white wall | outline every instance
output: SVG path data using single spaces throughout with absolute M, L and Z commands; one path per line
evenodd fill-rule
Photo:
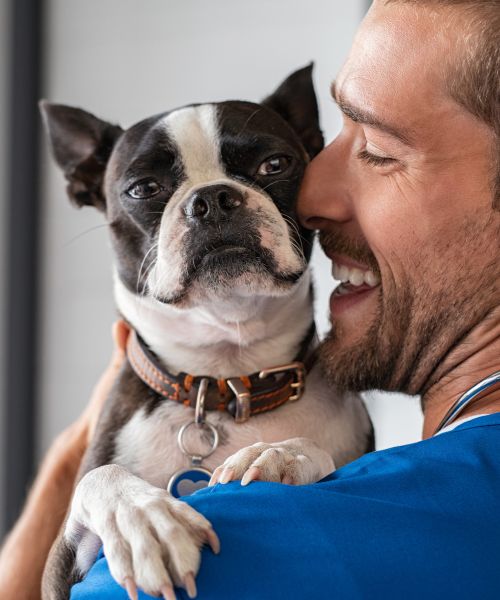
M 201 0 L 147 0 L 48 0 L 45 97 L 51 100 L 80 106 L 101 116 L 127 126 L 145 116 L 188 103 L 232 98 L 257 100 L 268 94 L 290 72 L 314 59 L 316 64 L 315 76 L 326 137 L 330 140 L 339 128 L 340 117 L 328 95 L 329 84 L 345 58 L 354 32 L 365 8 L 365 1 L 317 0 L 313 3 L 296 0 L 220 0 L 208 2 Z M 45 155 L 44 213 L 42 342 L 40 349 L 41 379 L 40 452 L 55 434 L 79 414 L 110 353 L 110 327 L 115 314 L 111 292 L 111 255 L 102 218 L 91 209 L 74 210 L 65 198 L 63 178 Z M 369 401 L 375 417 L 393 410 L 412 416 L 394 428 L 404 432 L 395 441 L 418 439 L 419 425 L 406 400 Z M 316 257 L 315 268 L 319 295 L 318 316 L 322 331 L 326 326 L 326 302 L 332 284 L 326 260 Z M 391 445 L 389 423 L 380 430 L 382 445 Z

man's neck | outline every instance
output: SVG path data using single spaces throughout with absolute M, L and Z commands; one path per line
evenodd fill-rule
M 460 344 L 443 362 L 438 369 L 436 380 L 425 393 L 422 400 L 424 415 L 423 437 L 427 438 L 433 435 L 447 412 L 460 396 L 479 382 L 500 369 L 500 307 L 496 307 L 476 328 L 474 328 Z M 500 392 L 498 386 L 482 395 L 481 399 L 474 401 L 460 414 L 460 418 L 483 414 L 489 414 L 500 411 Z

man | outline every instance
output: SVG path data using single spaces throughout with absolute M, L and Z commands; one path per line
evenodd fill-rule
M 494 374 L 500 370 L 500 180 L 499 176 L 500 92 L 500 0 L 377 0 L 360 28 L 348 59 L 331 90 L 345 117 L 340 135 L 310 164 L 298 204 L 303 224 L 318 231 L 323 249 L 337 266 L 356 267 L 379 276 L 381 285 L 372 290 L 346 283 L 331 296 L 332 331 L 321 347 L 320 360 L 333 385 L 357 390 L 380 389 L 421 394 L 425 417 L 423 442 L 367 455 L 317 484 L 298 487 L 255 482 L 243 489 L 238 482 L 208 489 L 187 500 L 210 520 L 222 541 L 219 557 L 204 551 L 197 581 L 199 598 L 373 598 L 416 597 L 497 598 L 500 593 L 500 457 L 500 385 Z M 125 592 L 112 582 L 103 557 L 91 570 L 87 581 L 74 588 L 74 598 L 126 598 Z M 444 432 L 434 435 L 458 399 L 481 381 L 480 391 Z

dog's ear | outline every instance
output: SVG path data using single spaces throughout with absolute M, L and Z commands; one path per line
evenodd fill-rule
M 311 159 L 324 148 L 324 139 L 319 124 L 319 118 L 318 107 L 312 79 L 313 62 L 307 66 L 289 75 L 274 92 L 261 103 L 274 110 L 284 118 L 299 136 L 308 154 Z
M 57 163 L 61 168 L 68 182 L 67 191 L 70 200 L 79 207 L 86 205 L 91 205 L 105 212 L 106 205 L 102 187 L 104 174 L 107 162 L 116 141 L 123 131 L 120 127 L 101 120 L 89 113 L 77 108 L 40 101 L 40 108 L 50 140 L 53 154 Z

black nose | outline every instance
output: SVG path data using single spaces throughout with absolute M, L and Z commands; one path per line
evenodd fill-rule
M 190 197 L 185 205 L 184 210 L 185 214 L 192 219 L 200 221 L 217 221 L 233 217 L 238 210 L 243 207 L 245 202 L 243 194 L 236 189 L 230 186 L 221 184 L 217 184 L 199 189 Z

